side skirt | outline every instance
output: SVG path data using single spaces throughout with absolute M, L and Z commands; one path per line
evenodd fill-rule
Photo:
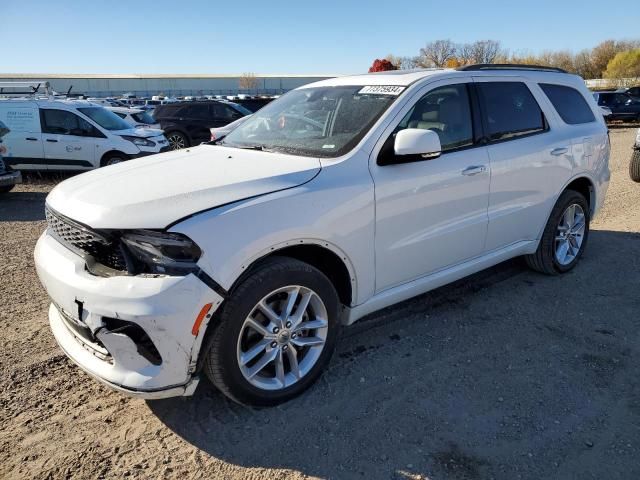
M 345 310 L 343 317 L 343 324 L 350 325 L 368 314 L 455 281 L 514 257 L 535 252 L 539 241 L 522 241 L 472 259 L 460 264 L 438 271 L 417 279 L 380 292 L 361 304 Z

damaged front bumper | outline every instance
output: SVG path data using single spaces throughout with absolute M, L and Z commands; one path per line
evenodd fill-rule
M 37 274 L 52 300 L 49 312 L 51 329 L 59 345 L 72 360 L 93 377 L 113 388 L 129 395 L 151 399 L 193 394 L 199 378 L 194 375 L 199 352 L 210 315 L 222 301 L 222 297 L 195 276 L 129 276 L 99 277 L 88 272 L 84 259 L 66 248 L 46 232 L 38 240 L 35 252 Z M 192 328 L 204 306 L 212 303 L 209 314 L 194 336 Z

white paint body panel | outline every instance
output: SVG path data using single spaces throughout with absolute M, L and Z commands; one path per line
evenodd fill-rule
M 230 289 L 245 270 L 257 259 L 291 245 L 312 244 L 332 251 L 342 259 L 351 277 L 352 297 L 344 321 L 349 324 L 367 314 L 445 284 L 515 256 L 534 252 L 550 211 L 565 186 L 578 177 L 591 181 L 592 216 L 602 206 L 609 179 L 609 144 L 605 126 L 595 102 L 578 76 L 543 72 L 468 72 L 438 70 L 403 74 L 381 74 L 330 79 L 313 85 L 393 85 L 407 87 L 352 151 L 340 158 L 321 159 L 209 146 L 168 153 L 83 174 L 59 184 L 46 200 L 58 212 L 93 228 L 116 229 L 151 228 L 183 233 L 196 242 L 204 252 L 197 265 L 224 289 Z M 39 277 L 56 304 L 73 309 L 74 299 L 83 299 L 90 313 L 86 323 L 98 326 L 101 315 L 131 319 L 142 324 L 172 359 L 167 371 L 149 373 L 135 358 L 123 356 L 120 370 L 101 366 L 74 347 L 74 339 L 64 332 L 53 308 L 50 318 L 55 336 L 67 354 L 91 374 L 117 388 L 144 396 L 186 394 L 194 380 L 187 373 L 200 349 L 201 335 L 191 339 L 187 333 L 203 303 L 212 302 L 215 310 L 223 299 L 193 276 L 151 278 L 133 277 L 99 278 L 84 271 L 84 260 L 44 234 L 38 243 L 35 255 Z M 398 165 L 378 166 L 375 161 L 383 143 L 416 100 L 436 86 L 464 82 L 478 82 L 508 79 L 526 82 L 548 119 L 549 131 L 532 136 L 443 154 L 440 158 Z M 565 125 L 537 85 L 543 82 L 572 86 L 582 92 L 598 120 L 586 125 Z M 486 168 L 474 176 L 460 175 L 465 168 L 479 165 Z M 559 155 L 550 154 L 556 148 L 567 148 Z M 127 345 L 120 343 L 116 347 L 127 352 Z

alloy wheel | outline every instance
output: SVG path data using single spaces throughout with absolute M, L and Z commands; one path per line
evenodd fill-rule
M 560 265 L 565 266 L 573 262 L 579 253 L 583 243 L 586 225 L 586 219 L 584 211 L 580 205 L 576 204 L 570 204 L 561 217 L 559 224 L 556 231 L 555 242 L 555 259 Z
M 291 386 L 308 374 L 317 362 L 325 345 L 328 329 L 327 310 L 319 295 L 309 288 L 297 285 L 291 285 L 276 290 L 263 297 L 254 307 L 243 323 L 237 343 L 237 361 L 243 376 L 252 386 L 265 390 L 280 390 Z
M 178 150 L 184 148 L 185 148 L 186 144 L 185 139 L 181 134 L 176 133 L 169 136 L 168 140 L 172 150 Z

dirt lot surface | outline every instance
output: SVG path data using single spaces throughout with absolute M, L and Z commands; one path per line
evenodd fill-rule
M 380 479 L 635 479 L 640 478 L 640 199 L 640 184 L 631 183 L 627 168 L 635 130 L 612 129 L 612 180 L 604 210 L 594 224 L 587 251 L 577 269 L 564 276 L 553 278 L 531 273 L 517 259 L 384 311 L 345 330 L 329 371 L 305 395 L 278 408 L 255 410 L 235 405 L 202 381 L 194 397 L 148 402 L 126 398 L 96 383 L 67 360 L 55 343 L 47 324 L 47 298 L 35 274 L 32 253 L 38 235 L 44 230 L 43 203 L 54 180 L 30 180 L 0 200 L 0 371 L 0 478 L 159 478 L 298 479 L 303 478 Z

